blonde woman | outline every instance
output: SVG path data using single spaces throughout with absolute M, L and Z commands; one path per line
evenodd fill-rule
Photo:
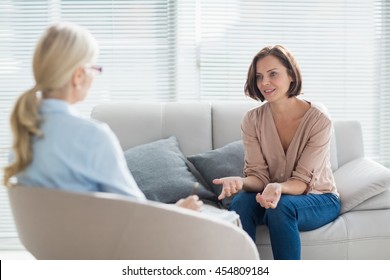
M 18 184 L 85 192 L 98 191 L 122 194 L 142 200 L 147 200 L 128 170 L 119 142 L 107 125 L 79 116 L 72 105 L 85 99 L 94 77 L 102 72 L 102 68 L 95 64 L 98 53 L 98 47 L 96 41 L 89 31 L 77 25 L 68 23 L 61 23 L 50 26 L 44 33 L 38 42 L 34 53 L 33 66 L 35 85 L 19 97 L 11 115 L 11 126 L 14 138 L 13 145 L 13 161 L 5 169 L 4 184 L 9 186 L 11 177 L 16 176 Z M 196 210 L 200 209 L 202 203 L 197 196 L 191 196 L 177 202 L 178 206 Z

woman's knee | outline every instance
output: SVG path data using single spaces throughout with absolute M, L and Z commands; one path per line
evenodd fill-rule
M 267 215 L 266 213 L 267 218 L 272 218 L 270 219 L 274 220 L 289 218 L 294 218 L 296 215 L 295 207 L 293 201 L 294 197 L 289 195 L 282 195 L 279 202 L 278 203 L 276 208 L 272 209 L 267 209 Z
M 258 204 L 256 200 L 256 193 L 247 192 L 243 191 L 245 192 L 241 192 L 234 196 L 234 197 L 229 207 L 229 210 L 233 210 L 237 212 L 237 213 L 241 213 L 245 212 L 252 211 L 258 207 Z

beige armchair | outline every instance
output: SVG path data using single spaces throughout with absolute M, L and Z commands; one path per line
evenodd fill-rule
M 51 189 L 32 187 L 15 186 L 8 191 L 11 206 L 16 226 L 21 242 L 36 259 L 260 259 L 255 245 L 246 233 L 240 228 L 232 224 L 199 213 L 174 206 L 151 202 L 138 202 L 123 196 L 105 193 L 74 193 Z

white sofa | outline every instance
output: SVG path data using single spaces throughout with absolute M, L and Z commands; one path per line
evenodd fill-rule
M 390 170 L 375 162 L 364 157 L 362 133 L 359 123 L 355 121 L 336 121 L 334 125 L 335 131 L 331 147 L 331 161 L 337 186 L 341 195 L 342 205 L 341 215 L 333 222 L 313 231 L 301 232 L 302 248 L 302 259 L 390 259 Z M 92 118 L 102 121 L 108 124 L 117 136 L 124 151 L 130 148 L 172 136 L 177 138 L 182 152 L 186 156 L 194 155 L 217 149 L 240 139 L 240 123 L 243 116 L 246 111 L 261 104 L 254 102 L 214 102 L 210 103 L 202 102 L 138 102 L 107 103 L 95 107 L 92 112 Z M 258 226 L 256 238 L 256 244 L 261 259 L 273 259 L 268 232 L 266 226 Z M 237 249 L 242 245 L 236 243 Z

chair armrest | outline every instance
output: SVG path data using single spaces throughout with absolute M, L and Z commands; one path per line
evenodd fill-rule
M 358 158 L 347 163 L 340 167 L 334 174 L 336 184 L 341 200 L 341 214 L 349 211 L 366 200 L 383 192 L 390 188 L 390 169 L 389 169 L 378 163 L 366 158 Z
M 122 259 L 126 260 L 135 259 L 198 259 L 215 259 L 219 260 L 226 259 L 232 260 L 239 259 L 259 259 L 258 252 L 254 243 L 246 232 L 231 223 L 204 214 L 174 206 L 150 201 L 142 202 L 121 195 L 106 193 L 77 193 L 38 187 L 30 187 L 16 186 L 7 190 L 19 238 L 26 249 L 38 259 L 86 259 L 115 260 Z

